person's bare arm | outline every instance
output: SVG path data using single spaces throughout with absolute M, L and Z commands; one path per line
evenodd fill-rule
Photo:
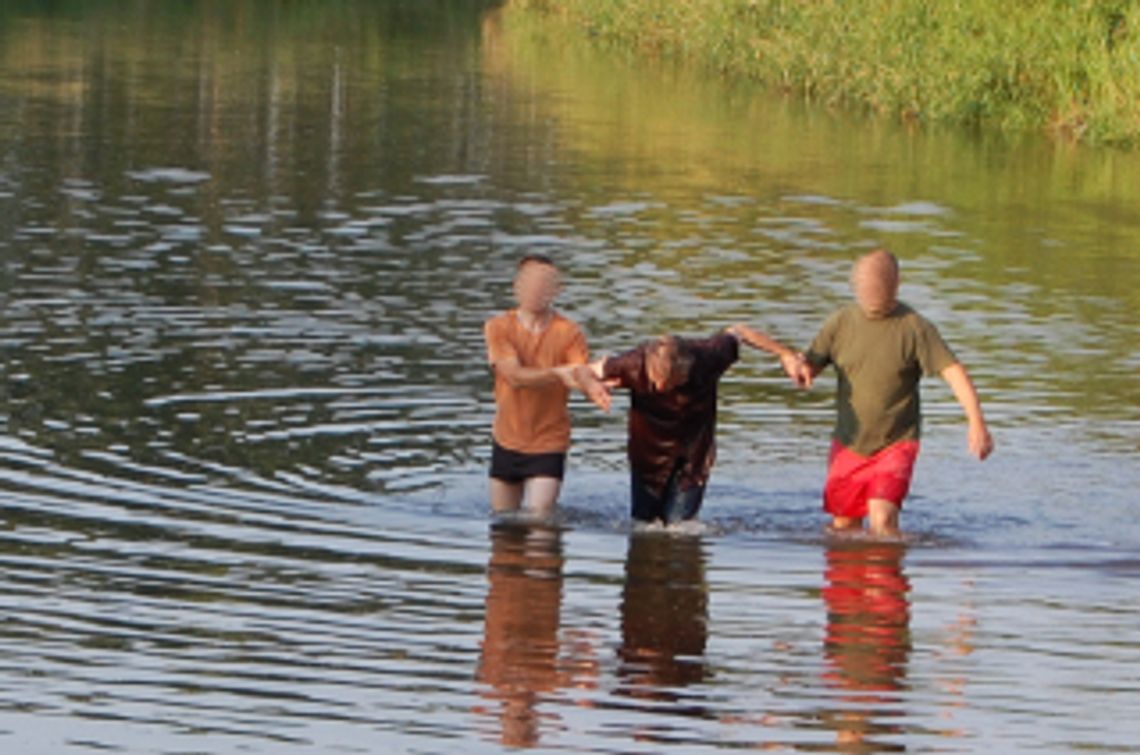
M 782 367 L 787 375 L 800 387 L 810 387 L 813 375 L 802 354 L 793 350 L 775 339 L 742 323 L 728 327 L 726 331 L 750 347 L 776 355 L 779 359 Z
M 796 352 L 763 332 L 758 331 L 743 323 L 738 323 L 727 328 L 726 331 L 751 347 L 771 353 L 780 357 L 787 356 L 795 356 Z
M 592 373 L 606 388 L 610 390 L 623 387 L 622 380 L 618 377 L 606 377 L 605 370 L 607 362 L 611 357 L 606 356 L 598 359 L 591 363 L 589 367 Z
M 941 377 L 947 382 L 966 415 L 968 422 L 968 445 L 970 452 L 980 460 L 984 460 L 993 452 L 994 444 L 985 420 L 976 390 L 965 368 L 959 363 L 955 363 L 941 371 Z
M 552 385 L 561 383 L 571 390 L 579 390 L 602 409 L 607 411 L 610 407 L 610 396 L 604 385 L 595 377 L 587 364 L 569 364 L 551 368 L 523 367 L 512 348 L 504 348 L 500 342 L 498 349 L 493 346 L 497 342 L 492 321 L 488 321 L 484 328 L 484 338 L 487 345 L 488 360 L 491 368 L 497 376 L 502 378 L 511 388 L 532 388 Z
M 605 411 L 609 410 L 611 403 L 610 395 L 604 384 L 596 378 L 589 365 L 564 365 L 551 368 L 543 368 L 523 367 L 516 358 L 507 358 L 494 363 L 493 368 L 513 388 L 541 387 L 561 383 L 569 389 L 579 391 Z
M 541 368 L 525 367 L 520 364 L 516 358 L 511 357 L 494 362 L 491 367 L 513 388 L 542 387 L 562 382 L 569 387 L 575 387 L 567 383 L 567 375 L 559 368 Z
M 484 339 L 486 344 L 488 363 L 493 372 L 513 388 L 538 387 L 565 381 L 562 377 L 549 369 L 523 367 L 513 349 L 505 346 L 501 338 L 497 338 L 493 319 L 484 324 Z
M 604 411 L 609 411 L 612 403 L 612 397 L 608 388 L 595 374 L 590 364 L 581 364 L 556 368 L 568 388 L 579 390 L 596 405 Z

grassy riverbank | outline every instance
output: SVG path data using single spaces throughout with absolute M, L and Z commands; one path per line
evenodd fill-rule
M 1129 0 L 1049 0 L 1018 4 L 976 0 L 619 0 L 513 0 L 516 8 L 552 15 L 605 42 L 652 55 L 689 60 L 729 75 L 746 77 L 829 104 L 860 107 L 918 122 L 949 122 L 1017 130 L 1046 130 L 1059 137 L 1091 143 L 1140 147 L 1140 4 Z

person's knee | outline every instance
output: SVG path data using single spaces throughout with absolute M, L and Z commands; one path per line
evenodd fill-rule
M 831 526 L 835 530 L 845 530 L 862 528 L 863 522 L 863 518 L 845 516 L 833 516 Z
M 561 480 L 550 477 L 536 477 L 528 479 L 525 486 L 525 496 L 528 506 L 538 513 L 547 513 L 553 509 L 557 502 L 561 486 Z
M 872 499 L 868 504 L 870 528 L 876 532 L 893 532 L 898 530 L 899 504 L 885 499 Z
M 507 512 L 517 510 L 521 505 L 524 489 L 522 483 L 513 483 L 498 479 L 492 478 L 490 482 L 490 498 L 492 510 L 496 512 Z
M 870 517 L 879 519 L 884 518 L 897 518 L 900 507 L 898 503 L 885 499 L 872 499 L 868 501 L 868 511 Z

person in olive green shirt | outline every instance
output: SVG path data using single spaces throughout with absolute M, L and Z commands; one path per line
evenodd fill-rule
M 808 384 L 828 365 L 835 365 L 838 378 L 836 403 L 837 415 L 824 494 L 824 508 L 832 517 L 833 530 L 861 529 L 866 518 L 872 535 L 898 535 L 898 516 L 909 487 L 919 448 L 921 425 L 919 382 L 923 376 L 939 375 L 947 382 L 968 418 L 968 450 L 982 461 L 994 450 L 977 393 L 967 372 L 943 340 L 935 326 L 897 298 L 900 268 L 894 254 L 879 248 L 856 261 L 851 279 L 856 302 L 831 314 L 806 352 L 801 380 Z

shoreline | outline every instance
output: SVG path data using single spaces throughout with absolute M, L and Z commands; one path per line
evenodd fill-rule
M 598 42 L 646 57 L 683 61 L 727 77 L 748 80 L 831 107 L 847 107 L 918 124 L 952 124 L 969 128 L 1045 133 L 1060 141 L 1130 149 L 1140 146 L 1140 8 L 1121 2 L 1051 3 L 1022 10 L 982 0 L 936 3 L 919 0 L 901 0 L 888 6 L 877 0 L 856 0 L 843 4 L 748 0 L 511 0 L 509 7 L 565 24 Z

